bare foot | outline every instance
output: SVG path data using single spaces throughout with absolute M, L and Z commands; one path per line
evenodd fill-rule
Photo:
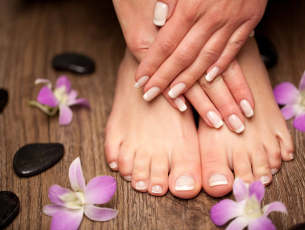
M 160 196 L 166 194 L 168 187 L 175 196 L 183 198 L 190 198 L 195 196 L 200 192 L 202 185 L 198 136 L 192 113 L 190 109 L 182 113 L 171 107 L 162 95 L 152 102 L 148 103 L 143 100 L 141 90 L 134 90 L 134 75 L 138 67 L 138 63 L 128 49 L 119 69 L 116 91 L 113 108 L 106 129 L 106 139 L 105 144 L 106 158 L 109 165 L 113 170 L 119 171 L 122 177 L 131 182 L 132 187 L 136 190 L 143 192 L 148 192 L 153 195 Z
M 246 120 L 247 129 L 241 134 L 234 134 L 225 126 L 218 130 L 208 127 L 202 119 L 199 121 L 199 136 L 202 165 L 203 187 L 206 192 L 211 195 L 217 197 L 222 196 L 231 191 L 234 178 L 232 171 L 234 169 L 235 177 L 241 177 L 245 182 L 250 183 L 255 180 L 260 180 L 266 185 L 270 184 L 272 180 L 272 174 L 276 174 L 281 166 L 281 160 L 285 161 L 289 161 L 293 159 L 293 153 L 294 149 L 292 140 L 285 121 L 275 101 L 265 66 L 262 62 L 254 39 L 249 39 L 239 54 L 237 58 L 251 88 L 256 103 L 255 114 L 252 118 Z

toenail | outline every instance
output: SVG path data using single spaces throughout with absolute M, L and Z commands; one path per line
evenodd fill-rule
M 240 132 L 244 131 L 245 128 L 242 122 L 238 116 L 234 114 L 230 115 L 232 116 L 229 116 L 228 120 L 230 124 L 236 133 L 242 133 Z
M 271 173 L 274 175 L 275 174 L 279 171 L 278 169 L 274 168 L 275 169 L 271 169 Z
M 175 186 L 175 190 L 180 191 L 186 191 L 193 190 L 195 187 L 195 181 L 193 177 L 184 175 L 185 176 L 181 176 L 176 179 Z
M 123 176 L 123 178 L 127 181 L 131 181 L 132 180 L 132 176 L 130 175 L 126 176 Z
M 261 176 L 259 180 L 264 184 L 266 184 L 270 182 L 270 178 L 267 176 L 262 176 L 262 178 Z
M 112 162 L 108 165 L 111 166 L 109 167 L 113 169 L 117 167 L 117 163 L 116 162 Z
M 162 187 L 159 185 L 154 185 L 152 188 L 152 193 L 162 193 Z
M 289 156 L 291 159 L 294 159 L 294 154 L 292 153 L 290 153 Z
M 247 100 L 243 99 L 245 100 L 241 100 L 240 105 L 245 115 L 245 116 L 249 118 L 253 116 L 254 112 L 250 104 Z
M 140 181 L 136 182 L 135 186 L 137 190 L 145 190 L 147 187 L 145 182 L 143 181 Z
M 210 177 L 208 182 L 211 187 L 221 185 L 227 185 L 228 183 L 228 181 L 226 177 L 222 174 L 216 173 L 218 174 L 214 174 Z

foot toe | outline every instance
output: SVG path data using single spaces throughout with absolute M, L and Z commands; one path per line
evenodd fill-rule
M 106 140 L 104 144 L 105 154 L 106 160 L 110 168 L 115 171 L 118 171 L 118 158 L 120 147 L 121 141 L 117 139 L 117 140 L 113 138 L 106 138 Z
M 120 149 L 120 152 L 118 158 L 118 166 L 120 174 L 125 180 L 130 181 L 131 181 L 132 177 L 133 166 L 135 154 L 135 150 L 131 147 L 124 143 L 123 143 Z
M 285 130 L 277 133 L 277 137 L 279 140 L 281 151 L 281 157 L 283 161 L 290 161 L 294 159 L 294 146 L 292 138 L 287 128 L 285 126 Z
M 246 184 L 249 184 L 253 182 L 254 181 L 254 177 L 252 171 L 252 169 L 249 157 L 246 151 L 245 152 L 245 148 L 240 148 L 242 149 L 237 149 L 233 151 L 233 155 L 232 159 L 233 161 L 233 165 L 235 177 L 241 178 Z
M 146 151 L 137 151 L 135 157 L 133 166 L 132 177 L 132 187 L 136 190 L 142 192 L 147 192 L 149 181 L 150 174 L 151 154 Z
M 280 170 L 281 164 L 281 153 L 280 146 L 277 139 L 273 138 L 275 139 L 270 139 L 266 141 L 265 147 L 265 151 L 266 151 L 270 169 L 272 174 L 274 175 Z

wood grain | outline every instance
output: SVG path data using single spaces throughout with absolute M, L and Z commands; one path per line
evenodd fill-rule
M 20 213 L 15 220 L 7 229 L 48 229 L 52 219 L 42 213 L 43 206 L 50 203 L 48 199 L 48 188 L 55 183 L 65 187 L 70 187 L 68 177 L 68 167 L 75 158 L 80 156 L 86 182 L 98 175 L 111 175 L 117 179 L 118 188 L 116 194 L 106 206 L 120 210 L 117 219 L 102 223 L 94 222 L 85 217 L 81 225 L 81 229 L 217 229 L 210 220 L 209 213 L 211 206 L 222 200 L 209 197 L 203 190 L 198 196 L 189 200 L 178 199 L 168 192 L 166 196 L 158 198 L 134 191 L 118 174 L 111 171 L 105 162 L 103 146 L 105 125 L 111 110 L 118 67 L 123 55 L 125 44 L 111 1 L 52 1 L 0 0 L 0 86 L 8 89 L 10 96 L 8 106 L 0 116 L 0 189 L 12 191 L 17 194 L 21 202 Z M 279 64 L 269 71 L 273 86 L 285 80 L 297 85 L 305 67 L 305 23 L 304 16 L 305 2 L 301 0 L 290 1 L 279 0 L 269 2 L 267 13 L 256 31 L 267 36 L 275 45 L 279 54 Z M 35 78 L 47 78 L 55 82 L 56 78 L 64 72 L 56 72 L 51 67 L 51 60 L 54 55 L 66 51 L 71 51 L 85 54 L 95 59 L 97 68 L 94 74 L 81 77 L 65 73 L 72 81 L 72 85 L 79 91 L 79 95 L 88 99 L 93 108 L 90 112 L 83 108 L 75 109 L 73 123 L 67 127 L 59 127 L 58 116 L 49 118 L 39 110 L 28 107 L 25 102 L 36 98 L 39 88 L 33 85 Z M 305 221 L 305 179 L 304 134 L 293 129 L 292 122 L 287 121 L 296 146 L 295 154 L 296 158 L 293 162 L 282 164 L 282 168 L 266 191 L 264 203 L 280 200 L 288 207 L 289 216 L 273 213 L 270 216 L 278 229 L 286 229 L 295 224 Z M 59 142 L 65 145 L 65 155 L 60 162 L 45 172 L 30 178 L 20 178 L 14 173 L 12 164 L 14 153 L 23 145 L 37 142 L 43 143 Z M 233 198 L 230 193 L 226 198 Z

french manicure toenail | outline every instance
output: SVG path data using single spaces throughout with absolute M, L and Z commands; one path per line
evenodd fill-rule
M 245 100 L 241 100 L 240 105 L 245 115 L 245 116 L 249 118 L 253 116 L 254 112 L 250 104 L 247 100 L 243 99 Z
M 141 77 L 136 83 L 135 86 L 136 88 L 140 88 L 149 80 L 149 76 L 145 76 Z
M 155 194 L 159 193 L 162 193 L 162 187 L 159 185 L 154 185 L 152 188 L 152 193 L 157 193 Z
M 290 153 L 289 156 L 291 159 L 294 159 L 294 154 L 292 153 Z
M 136 182 L 135 186 L 137 190 L 145 190 L 147 187 L 145 182 L 143 181 L 140 181 Z
M 165 24 L 168 12 L 168 5 L 162 2 L 157 2 L 155 7 L 154 14 L 153 23 L 158 26 L 163 26 Z
M 132 180 L 132 176 L 130 175 L 126 176 L 123 176 L 123 178 L 127 181 L 131 181 Z
M 205 77 L 208 82 L 211 82 L 216 76 L 217 78 L 217 76 L 219 72 L 219 68 L 218 67 L 214 67 L 206 76 L 207 77 Z
M 230 115 L 232 116 L 229 116 L 228 120 L 230 124 L 236 133 L 242 133 L 240 132 L 244 131 L 245 128 L 242 122 L 238 116 L 234 114 Z
M 207 114 L 207 117 L 208 119 L 216 129 L 217 129 L 223 125 L 223 122 L 217 114 L 213 111 L 209 111 Z
M 227 185 L 228 183 L 228 181 L 226 177 L 222 174 L 217 173 L 215 174 L 214 174 L 210 177 L 208 182 L 210 187 L 221 185 Z
M 117 167 L 117 163 L 116 162 L 113 162 L 109 163 L 110 168 L 114 169 L 115 168 Z
M 143 96 L 144 100 L 149 101 L 150 101 L 160 92 L 160 88 L 158 87 L 153 87 L 149 89 Z
M 261 176 L 259 180 L 264 184 L 266 184 L 270 182 L 270 178 L 267 176 L 262 176 L 262 178 Z
M 168 93 L 169 96 L 173 99 L 180 95 L 186 87 L 186 84 L 182 83 L 179 83 L 173 87 Z
M 274 176 L 279 170 L 278 169 L 274 168 L 275 169 L 271 169 L 271 172 Z
M 186 105 L 181 98 L 177 97 L 178 98 L 174 99 L 174 102 L 180 111 L 183 112 L 187 109 L 187 106 Z
M 176 179 L 175 186 L 175 190 L 178 191 L 189 191 L 194 189 L 195 187 L 195 181 L 193 177 L 185 175 L 181 176 Z

